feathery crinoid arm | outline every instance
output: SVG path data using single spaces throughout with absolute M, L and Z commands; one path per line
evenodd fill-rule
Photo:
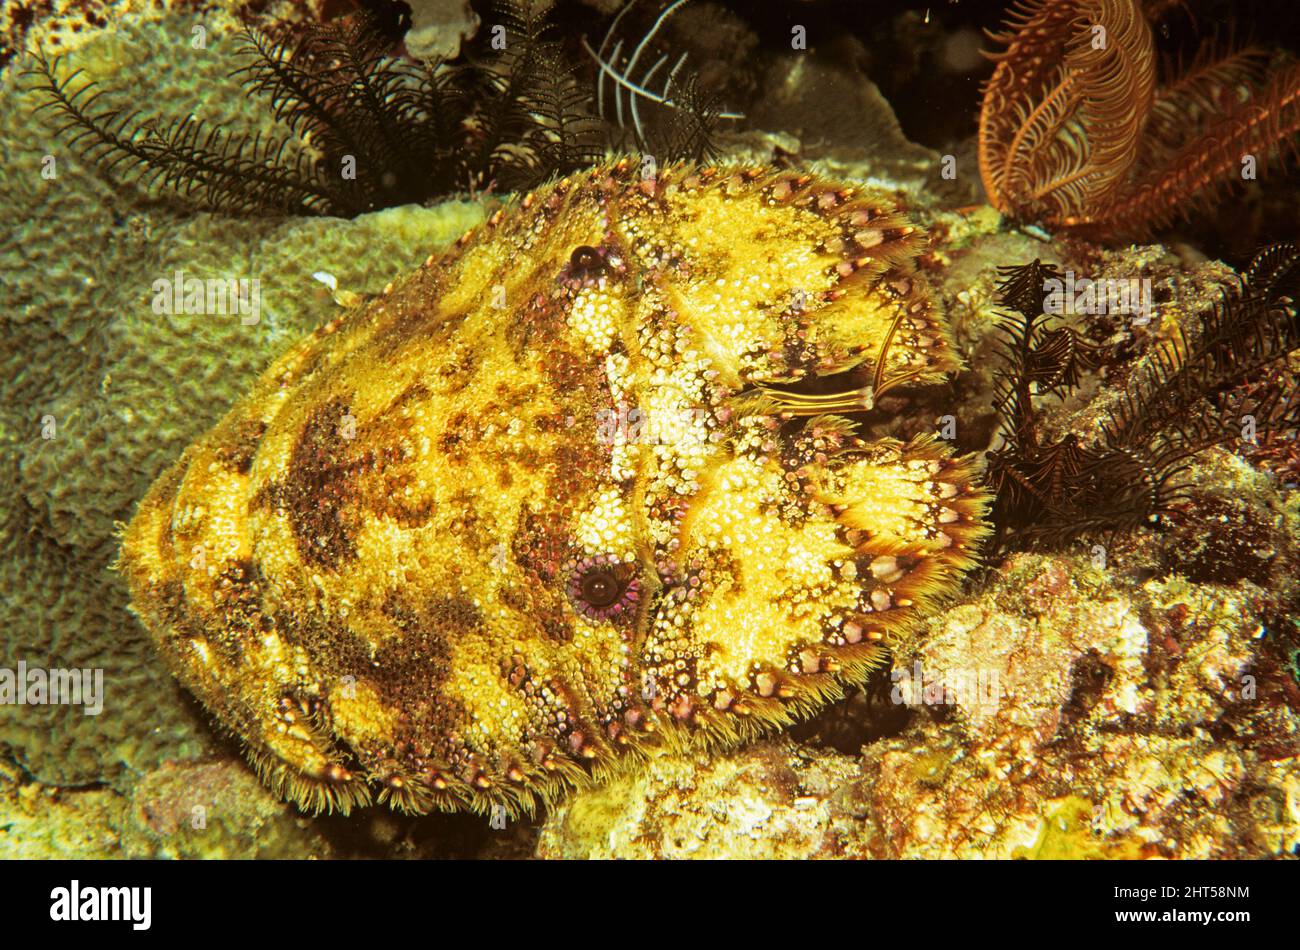
M 1194 68 L 1184 79 L 1164 90 L 1156 102 L 1136 168 L 1139 174 L 1119 200 L 1110 203 L 1095 214 L 1067 222 L 1110 234 L 1140 237 L 1213 202 L 1242 179 L 1243 162 L 1253 161 L 1257 174 L 1269 160 L 1287 152 L 1294 156 L 1300 125 L 1300 63 L 1288 63 L 1266 76 L 1264 53 L 1248 49 Z
M 1134 0 L 1032 0 L 1019 6 L 1009 21 L 1010 32 L 992 37 L 1007 47 L 993 58 L 999 63 L 986 86 L 980 119 L 979 150 L 981 174 L 992 204 L 1003 212 L 1029 216 L 1050 224 L 1062 223 L 1108 201 L 1121 188 L 1135 158 L 1138 138 L 1154 95 L 1155 71 L 1150 27 Z

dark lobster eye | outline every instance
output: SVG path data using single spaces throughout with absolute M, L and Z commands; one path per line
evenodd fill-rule
M 594 571 L 585 575 L 581 580 L 581 596 L 584 601 L 594 607 L 599 608 L 607 607 L 617 602 L 622 593 L 623 586 L 612 571 Z
M 626 615 L 635 609 L 640 597 L 640 584 L 635 575 L 635 566 L 623 562 L 614 555 L 604 554 L 581 559 L 574 567 L 568 587 L 568 593 L 578 613 L 593 620 L 605 620 Z
M 582 277 L 591 276 L 604 268 L 604 259 L 597 249 L 584 245 L 574 249 L 571 255 L 570 264 L 571 270 L 575 276 Z

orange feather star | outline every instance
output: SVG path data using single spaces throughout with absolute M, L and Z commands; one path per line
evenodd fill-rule
M 1018 0 L 1002 34 L 989 34 L 1005 48 L 991 57 L 997 64 L 984 89 L 978 140 L 980 172 L 991 203 L 1002 213 L 1056 228 L 1074 229 L 1099 237 L 1139 236 L 1221 196 L 1247 165 L 1259 165 L 1284 146 L 1294 147 L 1300 127 L 1300 64 L 1287 61 L 1267 75 L 1270 55 L 1254 47 L 1219 56 L 1205 46 L 1190 67 L 1159 85 L 1150 19 L 1169 4 L 1142 4 L 1135 0 Z

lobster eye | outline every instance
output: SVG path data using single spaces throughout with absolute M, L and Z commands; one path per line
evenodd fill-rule
M 570 260 L 570 267 L 575 276 L 589 276 L 598 272 L 604 268 L 604 259 L 597 249 L 584 245 L 573 249 Z
M 595 620 L 605 620 L 625 615 L 633 611 L 640 598 L 640 584 L 635 575 L 634 567 L 623 562 L 614 555 L 606 554 L 583 558 L 574 568 L 568 587 L 569 596 L 579 614 Z
M 612 571 L 593 571 L 584 576 L 581 581 L 581 596 L 584 601 L 594 607 L 600 608 L 607 607 L 615 603 L 621 595 L 623 586 Z

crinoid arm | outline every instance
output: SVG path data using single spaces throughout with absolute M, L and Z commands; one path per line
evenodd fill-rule
M 316 180 L 304 155 L 290 152 L 288 139 L 232 134 L 192 117 L 162 123 L 143 119 L 140 112 L 107 107 L 99 102 L 104 93 L 78 69 L 64 73 L 60 61 L 38 52 L 27 74 L 47 96 L 37 111 L 54 114 L 57 131 L 107 172 L 132 178 L 143 191 L 159 184 L 213 211 L 242 212 L 258 209 L 287 213 L 314 213 L 329 206 L 333 196 L 331 190 Z
M 619 35 L 624 16 L 638 6 L 635 2 L 625 5 L 612 20 L 598 48 L 593 49 L 585 37 L 581 44 L 597 68 L 595 95 L 596 113 L 618 129 L 629 129 L 638 148 L 652 150 L 671 161 L 687 159 L 701 161 L 714 157 L 713 134 L 720 121 L 738 121 L 745 117 L 740 113 L 727 110 L 717 97 L 700 90 L 697 77 L 688 66 L 688 53 L 654 52 L 656 42 L 666 23 L 686 5 L 689 0 L 675 0 L 664 7 L 647 31 L 633 44 Z M 666 132 L 657 136 L 650 122 L 651 115 L 666 119 Z
M 1271 57 L 1254 48 L 1224 53 L 1216 43 L 1207 43 L 1187 69 L 1172 68 L 1157 89 L 1156 58 L 1151 25 L 1171 4 L 1130 0 L 1025 0 L 1015 8 L 1006 32 L 992 38 L 1006 47 L 994 56 L 997 65 L 983 92 L 978 142 L 980 172 L 991 204 L 1005 214 L 1104 238 L 1140 237 L 1220 197 L 1242 175 L 1243 161 L 1261 165 L 1282 150 L 1293 150 L 1300 127 L 1300 67 L 1281 56 Z
M 104 107 L 99 89 L 80 83 L 78 71 L 62 77 L 56 63 L 38 54 L 32 71 L 45 95 L 44 109 L 58 116 L 60 131 L 110 173 L 120 173 L 147 188 L 160 183 L 190 203 L 215 212 L 351 216 L 466 190 L 534 187 L 549 177 L 592 165 L 604 155 L 605 128 L 586 108 L 586 97 L 534 3 L 500 0 L 497 8 L 508 34 L 507 47 L 490 62 L 416 63 L 394 55 L 392 41 L 372 14 L 361 12 L 343 20 L 308 26 L 298 41 L 281 40 L 249 27 L 242 36 L 243 65 L 234 72 L 250 95 L 262 100 L 277 131 L 231 132 L 194 117 L 148 120 L 138 112 Z M 685 140 L 700 152 L 698 130 Z
M 1060 224 L 1110 200 L 1121 187 L 1134 163 L 1139 135 L 1154 93 L 1155 75 L 1150 27 L 1132 0 L 1031 0 L 1018 6 L 1009 24 L 1010 32 L 993 38 L 1007 44 L 987 85 L 980 119 L 979 152 L 981 173 L 992 204 L 1004 212 L 1031 215 L 1048 224 Z
M 1248 50 L 1207 64 L 1160 95 L 1137 164 L 1138 173 L 1122 196 L 1096 213 L 1076 215 L 1063 222 L 1103 233 L 1139 237 L 1214 203 L 1242 181 L 1243 161 L 1253 162 L 1255 175 L 1262 174 L 1270 160 L 1294 158 L 1300 126 L 1300 63 L 1290 63 L 1261 76 L 1259 51 Z
M 1300 397 L 1278 375 L 1280 361 L 1300 344 L 1300 329 L 1294 301 L 1300 277 L 1300 248 L 1279 244 L 1258 254 L 1239 282 L 1225 290 L 1219 302 L 1191 326 L 1148 355 L 1130 385 L 1105 418 L 1100 437 L 1086 442 L 1071 432 L 1051 442 L 1040 438 L 1034 401 L 1039 394 L 1061 396 L 1076 388 L 1081 370 L 1095 368 L 1095 353 L 1062 344 L 1054 330 L 1043 330 L 1041 279 L 1046 270 L 1037 262 L 1008 270 L 1001 289 L 1002 304 L 1011 312 L 1001 326 L 1003 367 L 998 374 L 995 405 L 1002 422 L 999 447 L 988 453 L 988 475 L 995 497 L 991 512 L 996 534 L 994 550 L 1060 543 L 1085 534 L 1100 534 L 1134 528 L 1168 509 L 1185 495 L 1185 474 L 1196 453 L 1241 436 L 1240 405 L 1229 412 L 1220 399 L 1228 390 L 1257 380 L 1250 412 L 1273 428 L 1294 430 L 1300 422 Z

